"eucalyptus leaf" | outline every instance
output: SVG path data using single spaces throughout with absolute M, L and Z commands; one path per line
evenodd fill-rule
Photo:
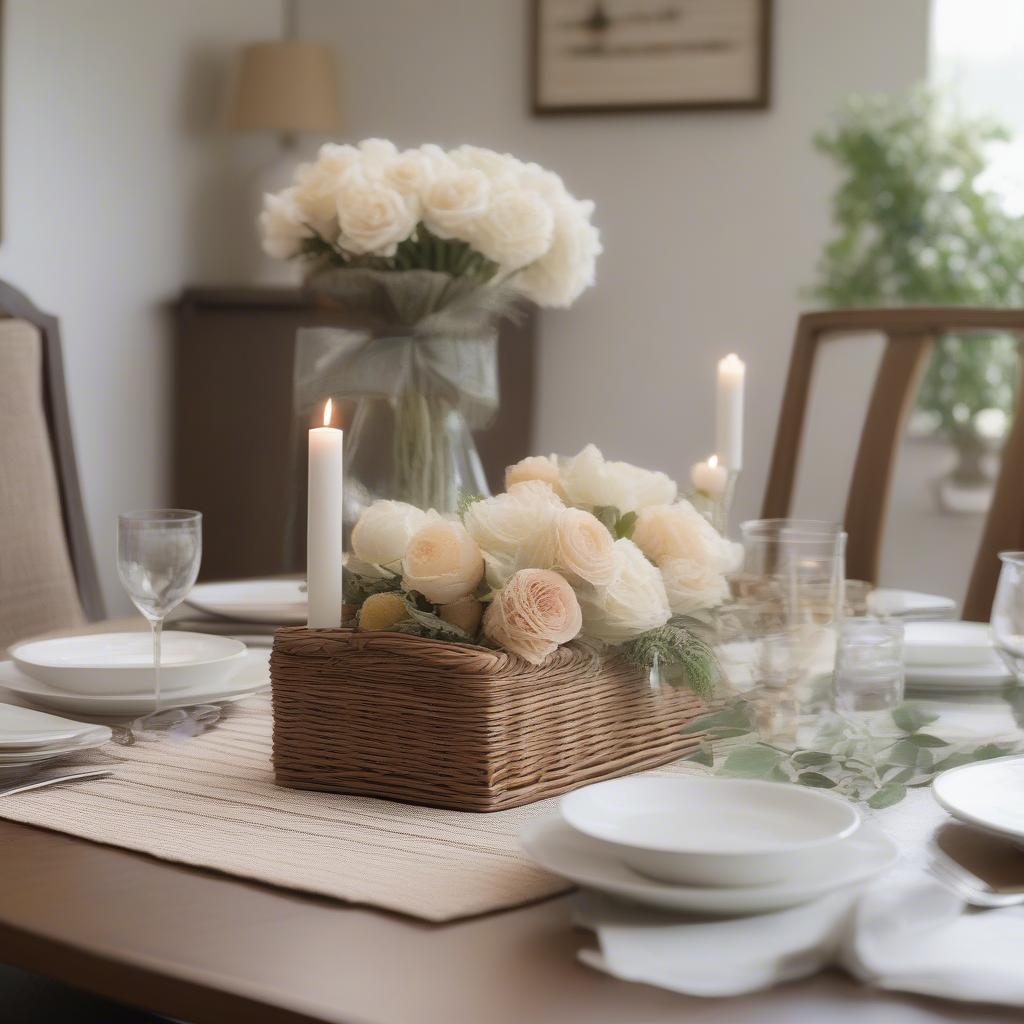
M 617 539 L 626 539 L 631 538 L 634 531 L 637 520 L 637 511 L 630 511 L 619 517 L 614 528 L 614 534 Z
M 710 767 L 714 766 L 714 754 L 711 744 L 706 741 L 702 741 L 692 753 L 683 758 L 683 760 L 693 762 Z
M 837 782 L 818 772 L 810 771 L 801 772 L 797 777 L 797 782 L 801 785 L 817 788 L 836 788 Z
M 737 776 L 757 778 L 764 778 L 776 767 L 783 756 L 779 751 L 760 745 L 737 748 L 729 753 L 721 769 L 722 773 Z
M 907 791 L 904 785 L 895 782 L 884 785 L 867 800 L 868 806 L 876 810 L 891 806 L 904 799 Z
M 792 756 L 793 763 L 802 766 L 819 766 L 831 763 L 834 759 L 832 754 L 822 751 L 807 750 L 798 752 Z
M 917 732 L 908 737 L 908 741 L 919 747 L 925 747 L 932 748 L 950 746 L 949 742 L 933 735 Z
M 938 719 L 938 714 L 926 711 L 916 704 L 904 704 L 892 711 L 892 718 L 897 727 L 906 733 L 913 733 Z

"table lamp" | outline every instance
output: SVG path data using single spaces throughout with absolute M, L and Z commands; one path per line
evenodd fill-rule
M 289 38 L 246 45 L 240 52 L 229 97 L 227 124 L 231 131 L 275 133 L 280 141 L 280 148 L 271 161 L 257 170 L 250 182 L 253 232 L 264 192 L 275 192 L 286 186 L 298 162 L 297 143 L 299 135 L 336 135 L 340 125 L 337 83 L 333 54 L 328 48 L 316 43 Z M 262 257 L 257 276 L 262 283 L 293 284 L 297 282 L 298 269 L 287 262 Z

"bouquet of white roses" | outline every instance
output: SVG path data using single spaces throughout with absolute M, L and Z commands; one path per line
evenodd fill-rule
M 664 474 L 605 459 L 597 448 L 590 445 L 573 458 L 531 457 L 507 469 L 505 493 L 467 503 L 460 517 L 448 517 L 399 502 L 381 500 L 365 510 L 355 527 L 345 574 L 345 595 L 351 621 L 360 630 L 394 630 L 454 641 L 486 643 L 506 650 L 539 665 L 560 645 L 574 641 L 615 647 L 623 657 L 668 681 L 685 683 L 705 697 L 713 680 L 713 660 L 693 617 L 722 603 L 728 592 L 725 574 L 736 567 L 737 551 L 687 501 L 678 499 L 677 485 Z
M 300 258 L 318 270 L 326 267 L 391 271 L 430 270 L 488 285 L 505 284 L 542 306 L 568 307 L 594 280 L 595 260 L 601 249 L 598 232 L 591 222 L 594 203 L 573 198 L 557 174 L 509 155 L 466 144 L 448 152 L 432 144 L 400 151 L 389 140 L 369 139 L 356 145 L 324 144 L 315 162 L 299 166 L 292 186 L 265 197 L 260 223 L 265 251 L 274 258 Z

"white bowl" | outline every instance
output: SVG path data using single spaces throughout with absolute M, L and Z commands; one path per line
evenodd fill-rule
M 152 638 L 148 632 L 88 634 L 32 641 L 15 646 L 9 653 L 21 672 L 34 679 L 70 693 L 113 695 L 152 693 L 154 682 Z M 167 631 L 162 636 L 160 678 L 161 690 L 168 692 L 223 682 L 235 671 L 246 650 L 245 644 L 232 638 L 187 632 Z
M 715 886 L 742 886 L 772 884 L 795 874 L 828 847 L 851 835 L 860 824 L 860 813 L 843 799 L 828 793 L 791 784 L 755 780 L 636 776 L 592 785 L 561 798 L 561 815 L 576 831 L 614 846 L 622 860 L 636 871 L 649 877 L 679 884 Z

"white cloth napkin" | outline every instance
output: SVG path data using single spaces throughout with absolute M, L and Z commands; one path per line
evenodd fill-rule
M 723 920 L 684 918 L 618 902 L 589 891 L 578 896 L 577 922 L 597 933 L 600 951 L 584 950 L 578 955 L 585 964 L 624 980 L 642 982 L 690 995 L 719 997 L 743 994 L 813 974 L 828 965 L 839 965 L 863 982 L 883 988 L 960 1000 L 1024 1006 L 1024 973 L 1021 969 L 1021 954 L 1024 949 L 1024 906 L 974 912 L 919 869 L 905 869 L 857 893 L 836 893 L 806 905 L 764 915 Z

